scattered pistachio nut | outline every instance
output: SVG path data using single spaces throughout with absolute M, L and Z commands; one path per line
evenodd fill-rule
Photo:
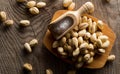
M 38 44 L 38 40 L 37 39 L 33 39 L 29 42 L 30 46 L 34 46 Z
M 0 11 L 0 19 L 1 21 L 5 21 L 7 18 L 7 16 L 5 11 Z
M 109 55 L 107 61 L 114 61 L 115 59 L 115 55 L 111 54 L 113 55 Z
M 30 21 L 28 20 L 21 20 L 20 23 L 20 25 L 25 27 L 30 25 Z
M 25 43 L 24 45 L 25 49 L 29 52 L 32 52 L 32 50 L 29 43 Z
M 50 69 L 46 69 L 46 74 L 53 74 L 53 71 Z
M 35 15 L 40 13 L 39 9 L 36 7 L 31 7 L 29 10 L 31 14 Z
M 74 10 L 75 6 L 75 2 L 73 2 L 68 6 L 68 10 Z
M 14 24 L 14 21 L 12 20 L 7 20 L 4 22 L 6 26 L 10 26 Z
M 46 6 L 46 3 L 44 2 L 39 2 L 36 4 L 37 8 L 42 8 Z
M 68 7 L 73 1 L 74 0 L 63 0 L 63 5 L 64 7 Z
M 32 7 L 36 6 L 36 1 L 28 1 L 26 5 L 28 8 L 32 8 Z
M 32 71 L 32 65 L 28 63 L 25 63 L 23 66 L 26 70 L 31 71 Z

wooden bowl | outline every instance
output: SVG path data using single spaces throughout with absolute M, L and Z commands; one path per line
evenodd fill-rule
M 104 23 L 104 29 L 102 30 L 103 34 L 107 35 L 109 38 L 110 44 L 108 48 L 106 48 L 106 50 L 105 54 L 101 55 L 102 56 L 95 57 L 94 61 L 90 64 L 85 65 L 82 67 L 94 69 L 105 67 L 104 66 L 111 51 L 113 44 L 114 46 L 114 42 L 116 38 L 116 37 L 115 33 L 110 29 L 108 25 Z M 49 30 L 48 29 L 44 37 L 43 42 L 44 44 L 51 53 L 60 58 L 64 61 L 68 63 L 72 64 L 74 63 L 70 61 L 61 57 L 58 53 L 57 55 L 57 52 L 53 51 L 52 46 L 53 43 L 55 39 L 54 39 Z M 56 12 L 54 16 L 56 17 L 53 17 L 52 22 L 54 20 L 64 13 L 68 11 L 65 10 L 60 10 Z M 94 17 L 87 14 L 85 14 L 87 17 L 92 18 L 93 21 L 97 22 L 98 19 Z

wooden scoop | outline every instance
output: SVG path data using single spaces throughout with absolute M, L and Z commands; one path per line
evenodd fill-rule
M 91 2 L 87 2 L 77 10 L 75 11 L 69 11 L 61 15 L 55 19 L 51 21 L 50 26 L 49 24 L 48 28 L 55 39 L 59 39 L 64 35 L 71 29 L 76 25 L 79 23 L 80 17 L 83 13 L 89 13 L 94 11 L 94 6 Z M 56 15 L 52 16 L 55 17 L 56 17 Z
M 109 28 L 107 24 L 104 23 L 104 27 L 102 31 L 103 33 L 104 34 L 108 36 L 109 38 L 110 44 L 108 48 L 106 48 L 106 50 L 105 54 L 102 55 L 98 57 L 96 57 L 92 63 L 87 65 L 84 65 L 85 68 L 92 68 L 90 69 L 102 68 L 105 64 L 109 55 L 109 54 L 111 51 L 113 45 L 116 38 L 116 36 L 113 31 Z M 48 29 L 43 40 L 44 45 L 46 46 L 49 51 L 55 55 L 60 58 L 64 61 L 68 63 L 72 64 L 74 63 L 70 61 L 61 57 L 61 56 L 54 51 L 53 52 L 52 45 L 55 39 L 53 37 L 49 30 Z M 66 12 L 68 11 L 65 10 L 60 10 L 56 12 L 52 20 L 55 20 L 56 19 L 60 16 Z M 87 17 L 92 18 L 93 21 L 97 22 L 98 19 L 94 17 L 87 14 L 85 14 Z

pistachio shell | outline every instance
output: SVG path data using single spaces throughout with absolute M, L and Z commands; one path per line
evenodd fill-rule
M 5 21 L 7 19 L 7 15 L 5 11 L 1 11 L 0 14 L 0 19 L 1 21 Z
M 87 16 L 83 16 L 82 19 L 82 23 L 89 21 L 88 20 Z
M 80 52 L 79 48 L 76 48 L 73 52 L 73 56 L 78 56 Z
M 79 37 L 80 36 L 84 36 L 86 32 L 86 30 L 84 29 L 78 32 Z
M 110 61 L 114 61 L 115 59 L 115 55 L 109 55 L 107 60 Z
M 90 38 L 91 42 L 95 42 L 97 39 L 96 33 L 93 33 Z
M 63 6 L 66 7 L 67 7 L 74 1 L 70 0 L 64 0 L 63 2 Z
M 62 37 L 61 39 L 61 43 L 64 44 L 65 44 L 67 39 L 65 38 L 67 37 Z
M 81 63 L 78 63 L 74 66 L 77 68 L 81 68 L 84 64 L 84 62 L 79 62 Z
M 110 44 L 110 41 L 108 40 L 106 40 L 102 45 L 103 48 L 107 48 Z
M 90 50 L 94 50 L 94 48 L 93 44 L 90 43 L 87 48 Z
M 35 6 L 36 5 L 36 1 L 28 1 L 26 5 L 27 5 L 28 8 L 31 8 Z
M 86 32 L 84 36 L 84 39 L 89 39 L 91 36 L 92 35 L 88 32 Z
M 58 41 L 54 41 L 52 45 L 53 48 L 57 48 L 59 45 Z
M 91 58 L 87 61 L 87 64 L 89 64 L 93 62 L 93 57 L 89 57 Z
M 81 23 L 79 26 L 79 28 L 80 30 L 85 29 L 90 25 L 87 23 Z
M 99 37 L 98 35 L 98 39 L 101 39 L 102 42 L 106 42 L 104 41 L 108 40 L 108 36 L 104 35 L 100 35 Z
M 90 59 L 90 54 L 85 54 L 84 56 L 84 60 L 87 61 Z
M 97 26 L 101 31 L 103 29 L 104 25 L 102 21 L 100 20 L 98 20 L 97 22 Z
M 57 49 L 59 53 L 65 52 L 64 51 L 63 47 L 58 47 Z
M 25 63 L 23 66 L 26 70 L 31 71 L 32 71 L 32 65 L 28 63 Z
M 97 39 L 96 42 L 98 47 L 102 47 L 102 43 L 101 39 Z
M 78 40 L 75 36 L 73 39 L 72 37 L 72 45 L 76 47 L 77 49 L 78 45 Z
M 46 69 L 46 74 L 53 74 L 53 71 L 50 69 Z
M 37 8 L 42 8 L 46 6 L 46 3 L 44 2 L 39 2 L 36 4 Z
M 98 54 L 104 54 L 105 53 L 105 49 L 98 49 Z
M 86 43 L 82 43 L 80 46 L 80 49 L 85 48 L 89 47 L 88 46 L 88 43 L 84 42 Z
M 74 10 L 75 6 L 75 2 L 73 2 L 68 6 L 68 10 Z
M 82 37 L 78 37 L 78 44 L 81 45 L 79 44 L 83 43 L 83 38 Z

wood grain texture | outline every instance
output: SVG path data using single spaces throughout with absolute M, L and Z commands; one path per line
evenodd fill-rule
M 68 70 L 74 69 L 73 68 L 73 67 L 66 63 L 65 63 L 50 53 L 43 44 L 43 42 L 42 41 L 46 31 L 47 31 L 47 27 L 55 11 L 60 10 L 58 9 L 63 9 L 62 4 L 62 0 L 35 0 L 38 1 L 46 1 L 47 3 L 47 7 L 39 10 L 41 10 L 41 14 L 34 16 L 28 13 L 28 11 L 25 6 L 25 4 L 20 4 L 15 1 L 17 0 L 0 0 L 0 11 L 2 10 L 6 11 L 9 19 L 13 19 L 15 22 L 15 24 L 9 28 L 6 28 L 3 23 L 0 22 L 0 74 L 27 74 L 23 69 L 23 67 L 22 67 L 25 62 L 31 63 L 33 65 L 33 69 L 31 73 L 27 73 L 30 74 L 45 74 L 45 70 L 48 68 L 50 68 L 53 70 L 54 74 L 66 74 Z M 94 74 L 119 74 L 120 72 L 120 33 L 119 35 L 120 29 L 120 0 L 111 0 L 110 3 L 108 3 L 104 0 L 74 0 L 76 4 L 76 9 L 78 8 L 84 3 L 88 1 L 92 1 L 95 5 L 95 11 L 92 15 L 102 20 L 110 26 L 113 30 L 116 33 L 117 37 L 116 41 L 113 47 L 112 53 L 116 55 L 116 60 L 112 63 L 107 63 L 104 68 L 100 69 L 95 69 L 97 70 L 91 69 L 81 69 L 77 70 L 77 74 L 89 74 L 87 73 Z M 23 43 L 28 42 L 33 38 L 37 38 L 39 40 L 39 44 L 33 49 L 33 53 L 29 54 L 26 54 L 24 51 Z M 21 29 L 19 26 L 19 21 L 22 19 L 29 19 L 31 22 L 31 26 Z

